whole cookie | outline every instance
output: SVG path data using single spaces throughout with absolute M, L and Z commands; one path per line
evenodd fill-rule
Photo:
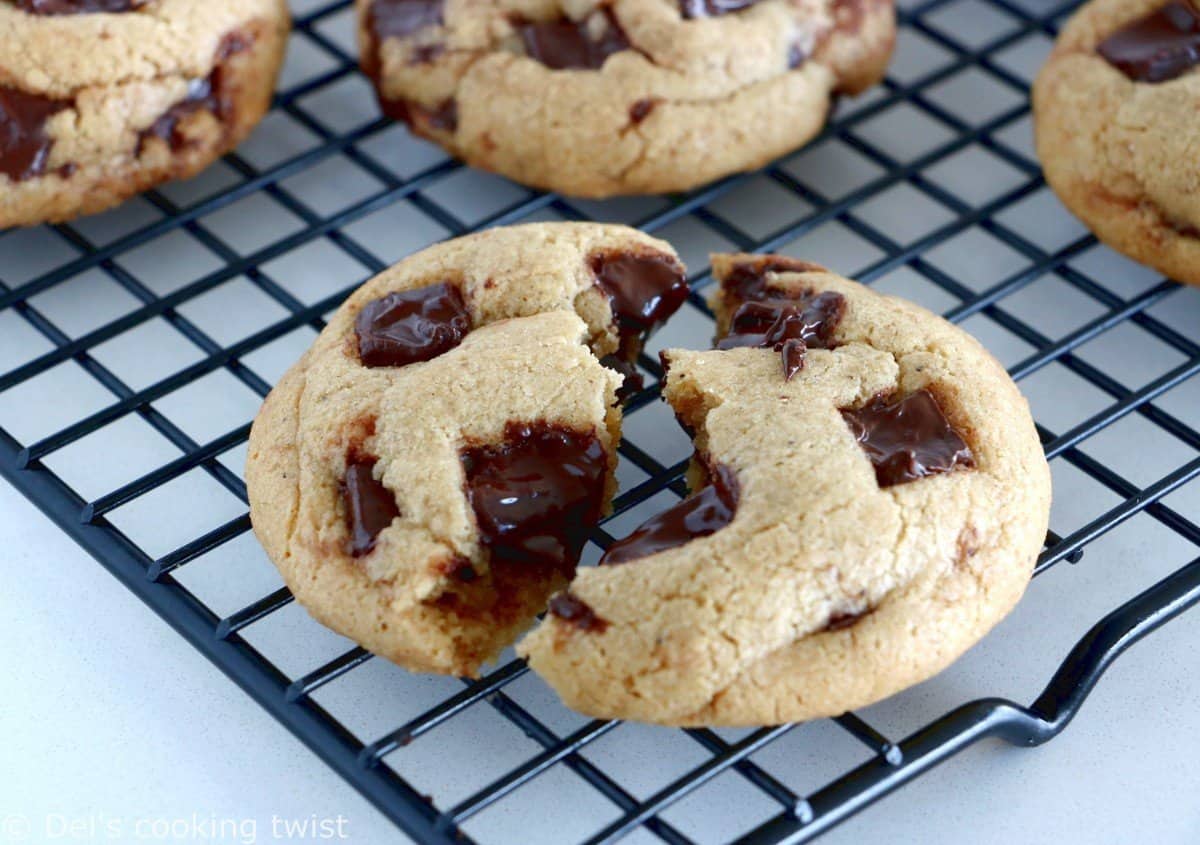
M 242 141 L 268 108 L 290 25 L 285 0 L 4 0 L 0 10 L 0 227 L 60 221 L 106 209 L 164 180 L 190 177 Z
M 295 596 L 317 619 L 375 652 L 414 670 L 471 675 L 513 641 L 571 575 L 590 531 L 607 508 L 613 492 L 624 364 L 637 355 L 642 338 L 681 304 L 687 292 L 683 267 L 669 246 L 626 227 L 585 224 L 543 224 L 492 230 L 428 248 L 370 280 L 335 313 L 308 353 L 275 386 L 252 427 L 246 474 L 254 530 Z
M 1188 0 L 1092 0 L 1068 21 L 1032 89 L 1037 147 L 1047 180 L 1063 202 L 1107 245 L 1178 280 L 1200 285 L 1200 164 L 1194 152 L 1200 140 L 1200 71 L 1200 8 Z
M 771 724 L 837 714 L 877 700 L 939 672 L 997 623 L 1022 595 L 1044 540 L 1050 499 L 1050 475 L 1026 403 L 1000 365 L 969 335 L 915 305 L 879 294 L 811 264 L 779 257 L 715 256 L 714 271 L 721 283 L 712 303 L 720 321 L 719 350 L 664 352 L 669 371 L 664 393 L 698 450 L 690 478 L 693 494 L 610 548 L 598 567 L 582 569 L 518 649 L 571 707 L 589 715 L 676 725 Z
M 384 111 L 473 165 L 536 187 L 589 197 L 684 190 L 738 171 L 755 169 L 807 142 L 821 129 L 834 94 L 859 92 L 882 78 L 895 39 L 892 0 L 393 0 L 357 0 L 363 68 L 375 81 Z

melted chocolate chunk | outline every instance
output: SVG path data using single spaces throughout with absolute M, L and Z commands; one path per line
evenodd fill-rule
M 357 557 L 367 554 L 374 548 L 379 533 L 390 525 L 399 514 L 394 495 L 372 474 L 377 459 L 358 457 L 349 461 L 340 487 L 350 535 L 349 551 L 352 556 Z
M 792 298 L 778 297 L 744 302 L 733 315 L 729 333 L 717 343 L 717 349 L 729 349 L 739 347 L 771 348 L 782 353 L 784 377 L 788 380 L 803 367 L 805 353 L 809 347 L 828 348 L 832 342 L 832 335 L 844 314 L 845 302 L 843 295 L 833 292 L 823 292 L 818 294 L 811 293 Z
M 375 0 L 370 5 L 368 15 L 368 26 L 377 43 L 393 37 L 407 37 L 427 27 L 443 24 L 444 0 Z
M 522 41 L 527 55 L 552 69 L 599 69 L 610 55 L 629 49 L 631 44 L 612 11 L 606 8 L 602 12 L 605 26 L 601 35 L 595 37 L 589 24 L 590 18 L 580 22 L 564 19 L 550 21 L 518 22 L 514 27 Z
M 636 361 L 643 348 L 645 340 L 681 306 L 689 290 L 683 269 L 671 256 L 651 254 L 612 253 L 593 256 L 590 261 L 597 285 L 608 298 L 617 323 L 620 346 L 615 356 L 607 356 L 603 362 L 626 377 L 617 397 L 623 401 L 643 387 L 643 380 L 636 368 Z
M 601 559 L 600 565 L 621 564 L 686 544 L 693 539 L 713 534 L 728 525 L 736 514 L 740 489 L 735 474 L 726 467 L 718 465 L 710 473 L 710 482 L 687 498 L 644 523 L 628 536 L 610 546 Z
M 769 288 L 766 281 L 768 273 L 823 271 L 821 266 L 784 256 L 766 255 L 735 263 L 720 281 L 728 302 L 737 305 L 725 336 L 718 340 L 717 349 L 744 347 L 770 348 L 781 353 L 785 382 L 803 367 L 807 348 L 832 348 L 832 336 L 845 313 L 845 298 L 834 292 L 815 293 L 811 291 L 796 292 Z
M 647 336 L 663 324 L 682 304 L 689 291 L 682 267 L 671 256 L 651 254 L 628 254 L 614 253 L 592 257 L 591 265 L 599 287 L 609 298 L 613 311 L 622 330 Z
M 564 591 L 552 597 L 548 606 L 549 612 L 553 615 L 570 623 L 582 631 L 603 632 L 607 627 L 607 622 L 596 615 L 591 607 L 568 591 Z
M 1200 63 L 1200 13 L 1192 3 L 1185 0 L 1173 0 L 1154 12 L 1129 24 L 1112 34 L 1098 45 L 1097 51 L 1103 58 L 1135 82 L 1158 83 L 1176 78 Z
M 477 447 L 462 452 L 468 498 L 476 517 L 481 541 L 495 559 L 523 564 L 546 564 L 569 574 L 573 571 L 591 528 L 600 520 L 609 459 L 597 436 L 542 423 L 533 424 L 510 422 L 506 428 L 502 445 Z
M 232 117 L 234 104 L 232 95 L 225 83 L 223 63 L 232 56 L 249 48 L 251 42 L 243 33 L 232 32 L 221 41 L 215 56 L 215 67 L 207 78 L 191 80 L 184 98 L 170 107 L 153 123 L 140 133 L 136 154 L 141 154 L 147 141 L 155 136 L 168 144 L 173 151 L 178 151 L 187 145 L 188 140 L 178 127 L 191 115 L 201 111 L 208 111 L 224 123 Z
M 755 4 L 758 0 L 680 0 L 681 13 L 684 19 L 691 19 L 720 16 L 732 12 L 741 10 Z
M 471 328 L 471 318 L 458 287 L 447 283 L 439 283 L 421 288 L 393 293 L 367 303 L 356 318 L 355 325 L 360 359 L 367 368 L 401 366 L 434 358 L 458 346 Z
M 69 15 L 98 12 L 116 13 L 130 11 L 144 4 L 147 0 L 16 0 L 16 7 L 33 15 L 48 16 Z
M 46 169 L 53 141 L 45 132 L 46 123 L 54 114 L 69 107 L 69 103 L 0 85 L 0 171 L 14 181 L 21 181 L 42 175 Z
M 840 412 L 874 467 L 877 481 L 881 488 L 912 481 L 933 474 L 951 471 L 958 467 L 972 467 L 974 463 L 971 450 L 946 418 L 932 393 L 926 388 L 895 401 L 881 395 L 859 410 L 845 409 Z
M 748 260 L 735 263 L 720 281 L 723 290 L 739 302 L 767 299 L 780 294 L 768 291 L 766 278 L 768 273 L 796 272 L 824 272 L 825 268 L 819 265 L 801 260 L 779 255 L 764 255 Z

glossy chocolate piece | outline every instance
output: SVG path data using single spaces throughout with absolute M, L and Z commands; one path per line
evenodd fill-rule
M 543 423 L 510 423 L 506 428 L 503 443 L 465 450 L 462 454 L 468 499 L 474 512 L 482 544 L 490 550 L 493 560 L 549 566 L 569 574 L 573 571 L 590 532 L 600 518 L 608 469 L 608 457 L 597 436 Z
M 591 263 L 597 284 L 610 300 L 614 314 L 621 329 L 647 336 L 659 327 L 681 306 L 687 295 L 688 288 L 683 268 L 671 256 L 655 254 L 616 253 L 593 256 Z
M 897 400 L 879 395 L 861 409 L 843 409 L 841 413 L 852 433 L 873 464 L 878 484 L 882 488 L 912 481 L 933 474 L 975 466 L 972 453 L 964 440 L 946 418 L 932 393 L 926 388 Z
M 442 24 L 444 20 L 444 0 L 375 0 L 370 5 L 368 15 L 368 25 L 372 35 L 378 44 L 391 37 L 403 38 L 407 37 L 425 28 Z
M 717 344 L 718 349 L 745 347 L 769 348 L 781 352 L 785 381 L 789 379 L 803 367 L 805 353 L 809 347 L 828 348 L 832 343 L 832 336 L 845 311 L 845 298 L 836 292 L 823 292 L 816 294 L 809 293 L 792 298 L 775 298 L 745 301 L 735 312 L 731 321 L 730 330 Z
M 568 591 L 564 591 L 552 597 L 548 605 L 549 613 L 571 624 L 580 630 L 601 633 L 607 628 L 607 622 L 597 616 L 591 607 Z
M 608 298 L 617 324 L 620 346 L 615 356 L 607 356 L 604 363 L 626 377 L 617 397 L 623 401 L 641 389 L 644 381 L 636 368 L 636 361 L 642 350 L 645 340 L 667 320 L 684 302 L 689 291 L 683 267 L 671 256 L 649 253 L 605 253 L 593 256 L 589 261 L 598 286 Z
M 391 293 L 366 304 L 356 318 L 355 325 L 360 360 L 366 367 L 397 367 L 432 359 L 458 346 L 471 328 L 471 318 L 458 287 L 447 283 L 439 283 L 421 288 Z
M 1109 63 L 1135 82 L 1159 83 L 1179 77 L 1200 63 L 1200 13 L 1194 5 L 1186 0 L 1173 0 L 1154 12 L 1129 24 L 1110 35 L 1097 46 L 1097 52 Z
M 824 272 L 825 268 L 819 265 L 786 256 L 776 255 L 763 255 L 735 263 L 720 281 L 723 291 L 737 302 L 770 298 L 780 294 L 774 291 L 768 293 L 767 282 L 767 273 L 798 272 Z
M 130 11 L 144 4 L 147 0 L 16 0 L 17 8 L 34 15 L 49 16 L 71 15 L 96 12 L 115 13 Z
M 601 559 L 600 565 L 621 564 L 686 544 L 693 539 L 713 534 L 728 525 L 736 514 L 739 496 L 739 487 L 736 476 L 729 468 L 718 465 L 710 473 L 709 483 L 672 507 L 648 520 L 625 538 L 611 545 Z
M 758 0 L 680 0 L 680 10 L 684 19 L 692 19 L 719 16 L 744 9 L 755 4 Z
M 350 536 L 349 551 L 352 556 L 359 557 L 368 553 L 374 548 L 379 533 L 390 525 L 400 513 L 393 495 L 373 474 L 376 459 L 369 457 L 355 457 L 348 462 L 341 485 L 341 492 Z
M 0 171 L 14 181 L 22 181 L 45 174 L 53 141 L 46 133 L 46 123 L 55 114 L 69 107 L 71 103 L 25 92 L 0 85 Z
M 603 11 L 606 25 L 600 37 L 594 37 L 588 20 L 577 22 L 565 18 L 551 21 L 519 22 L 513 26 L 523 44 L 527 55 L 551 69 L 599 69 L 611 54 L 630 49 L 631 45 L 612 12 L 607 8 Z

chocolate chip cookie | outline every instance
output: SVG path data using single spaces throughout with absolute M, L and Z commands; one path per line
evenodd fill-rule
M 242 140 L 267 110 L 290 24 L 285 0 L 3 0 L 0 4 L 0 166 L 0 227 L 58 221 L 103 210 L 165 180 L 191 177 Z
M 471 164 L 535 187 L 588 197 L 686 190 L 735 172 L 757 168 L 807 142 L 821 129 L 834 95 L 858 93 L 881 78 L 894 42 L 894 11 L 890 0 L 572 0 L 357 0 L 362 65 L 375 82 L 384 111 Z
M 837 714 L 875 701 L 939 672 L 997 623 L 1021 597 L 1043 543 L 1050 501 L 1050 474 L 1026 403 L 1001 366 L 969 335 L 917 306 L 872 291 L 811 264 L 781 256 L 715 256 L 718 349 L 708 351 L 668 350 L 664 396 L 696 444 L 689 480 L 693 493 L 610 547 L 597 567 L 581 569 L 567 589 L 550 600 L 548 616 L 517 648 L 570 706 L 588 715 L 676 725 L 771 724 Z
M 367 282 L 335 313 L 310 350 L 273 389 L 251 430 L 246 476 L 254 530 L 296 597 L 317 619 L 381 655 L 414 670 L 471 675 L 517 637 L 572 575 L 584 543 L 611 501 L 621 414 L 618 393 L 627 386 L 643 338 L 681 305 L 687 293 L 684 268 L 668 245 L 626 227 L 563 223 L 496 229 L 430 247 Z
M 1190 0 L 1093 0 L 1076 13 L 1063 29 L 1054 50 L 1035 82 L 1033 94 L 1037 147 L 1047 180 L 1066 206 L 1109 246 L 1182 282 L 1200 284 L 1200 166 L 1194 151 L 1200 136 L 1200 71 L 1200 7 Z

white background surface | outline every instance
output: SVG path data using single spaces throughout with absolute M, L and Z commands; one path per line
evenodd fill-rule
M 397 841 L 395 829 L 13 491 L 0 484 L 0 538 L 6 586 L 0 593 L 0 637 L 5 658 L 0 684 L 0 842 L 103 839 L 112 821 L 137 842 L 136 820 L 254 821 L 255 841 L 272 841 L 272 819 L 346 821 L 341 829 L 357 842 Z M 988 743 L 961 755 L 845 825 L 824 843 L 1194 843 L 1200 841 L 1200 658 L 1200 613 L 1192 612 L 1120 658 L 1064 735 L 1036 751 Z M 1071 646 L 1104 613 L 1195 556 L 1196 549 L 1142 514 L 1089 546 L 1082 564 L 1061 564 L 1039 579 L 1013 615 L 949 671 L 864 713 L 896 740 L 960 703 L 989 694 L 1031 702 Z M 387 762 L 447 807 L 531 755 L 531 744 L 483 703 L 387 758 Z M 484 841 L 517 845 L 570 842 L 612 820 L 615 809 L 558 767 L 473 820 L 466 830 Z M 155 558 L 245 511 L 243 503 L 197 469 L 109 514 L 114 523 Z M 313 696 L 367 742 L 458 689 L 457 681 L 417 678 L 375 659 Z M 47 464 L 90 501 L 176 456 L 178 451 L 136 417 L 127 417 L 48 457 Z M 0 396 L 0 425 L 28 444 L 114 400 L 70 362 Z M 698 762 L 697 746 L 676 733 L 625 725 L 588 747 L 587 757 L 643 798 Z M 278 577 L 247 534 L 184 566 L 178 579 L 222 616 L 279 587 Z M 826 722 L 799 727 L 753 759 L 802 793 L 862 762 L 867 751 Z M 1194 451 L 1135 414 L 1081 444 L 1081 449 L 1144 487 L 1196 456 Z M 94 358 L 136 391 L 205 356 L 164 320 L 153 319 L 95 349 Z M 246 423 L 260 398 L 222 370 L 153 403 L 200 444 Z M 729 773 L 664 814 L 703 843 L 721 841 L 778 811 Z M 292 605 L 245 629 L 246 639 L 293 678 L 348 649 Z M 226 346 L 282 317 L 284 310 L 240 277 L 184 304 L 179 313 Z M 139 305 L 97 270 L 36 296 L 32 302 L 68 336 L 77 337 Z M 1078 357 L 1136 390 L 1184 361 L 1141 329 L 1124 324 L 1075 350 Z M 924 253 L 929 262 L 976 292 L 1021 272 L 1029 261 L 973 225 Z M 1104 307 L 1057 278 L 1048 275 L 1004 299 L 1003 308 L 1055 340 L 1104 317 Z M 223 261 L 180 232 L 120 256 L 117 263 L 161 296 L 220 267 Z M 366 277 L 367 269 L 319 239 L 263 267 L 306 304 Z M 197 224 L 244 256 L 304 227 L 296 216 L 258 194 L 201 218 Z M 1060 435 L 1113 403 L 1056 363 L 1021 382 L 1039 420 Z M 905 182 L 878 193 L 855 212 L 900 244 L 913 243 L 953 218 L 953 213 Z M 758 238 L 810 211 L 804 201 L 757 177 L 710 204 L 709 211 Z M 405 201 L 356 218 L 344 231 L 385 262 L 447 234 Z M 379 190 L 379 184 L 343 156 L 333 156 L 282 183 L 318 216 L 332 214 Z M 974 143 L 923 175 L 980 205 L 1028 178 Z M 881 175 L 880 168 L 835 140 L 792 158 L 783 168 L 833 199 Z M 428 187 L 425 196 L 469 224 L 521 199 L 524 191 L 499 179 L 461 170 Z M 906 103 L 858 126 L 859 138 L 906 162 L 953 135 Z M 1049 253 L 1076 242 L 1084 232 L 1043 188 L 998 215 L 1000 223 Z M 884 254 L 838 221 L 828 221 L 781 248 L 855 276 Z M 928 89 L 929 99 L 977 123 L 1021 101 L 975 67 Z M 1069 534 L 1121 502 L 1061 459 L 1055 460 L 1055 530 Z M 377 115 L 367 84 L 352 75 L 299 103 L 332 133 L 350 133 Z M 70 258 L 64 243 L 45 229 L 0 238 L 4 281 L 19 284 Z M 1160 281 L 1100 247 L 1088 247 L 1070 264 L 1127 301 Z M 239 152 L 257 167 L 270 167 L 316 142 L 292 121 L 276 112 Z M 975 45 L 1013 25 L 990 7 L 964 0 L 928 15 L 928 23 Z M 626 434 L 668 464 L 691 449 L 657 403 L 629 417 Z M 441 160 L 438 153 L 391 128 L 361 145 L 398 173 L 409 176 Z M 905 83 L 937 70 L 949 54 L 906 30 L 889 75 Z M 147 224 L 158 212 L 137 201 L 76 226 L 88 239 L 101 244 Z M 580 725 L 535 679 L 524 677 L 505 689 L 561 735 Z M 314 333 L 302 327 L 241 360 L 270 382 L 307 347 Z M 50 347 L 10 310 L 0 313 L 0 358 L 6 370 Z M 959 303 L 907 267 L 879 277 L 877 286 L 942 311 Z M 660 230 L 696 269 L 708 251 L 731 246 L 689 217 Z M 1034 351 L 990 318 L 979 314 L 964 322 L 1009 367 Z M 1149 311 L 1184 333 L 1200 325 L 1200 295 L 1178 290 Z M 1044 34 L 1032 32 L 995 59 L 1028 80 L 1050 45 Z M 297 36 L 284 77 L 288 86 L 330 69 L 329 55 Z M 706 345 L 712 325 L 685 310 L 651 344 Z M 184 206 L 237 180 L 227 164 L 192 182 L 163 192 Z M 1193 425 L 1200 421 L 1200 379 L 1192 379 L 1155 402 Z M 637 219 L 659 205 L 648 200 L 580 206 L 605 219 Z M 1029 121 L 1022 117 L 994 133 L 996 140 L 1029 156 Z M 1193 481 L 1167 500 L 1193 521 L 1200 516 L 1200 483 Z M 351 30 L 348 12 L 321 25 L 324 33 L 348 48 Z M 658 497 L 610 526 L 618 533 L 665 503 Z M 244 456 L 240 445 L 219 458 L 236 472 Z M 246 826 L 216 841 L 248 841 Z M 61 830 L 67 820 L 84 825 L 75 838 Z M 625 486 L 640 477 L 623 464 Z

